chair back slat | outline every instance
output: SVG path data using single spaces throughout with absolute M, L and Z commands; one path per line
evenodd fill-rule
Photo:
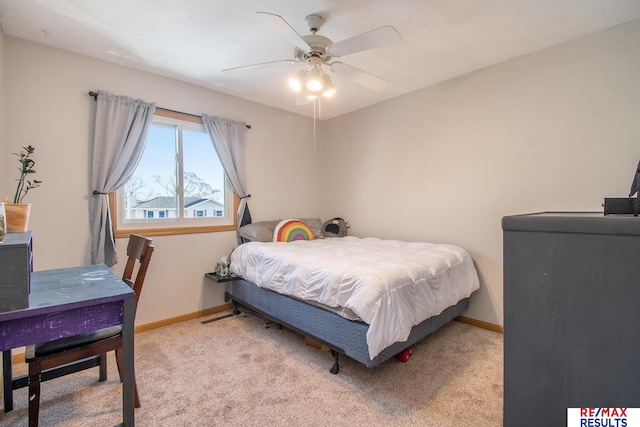
M 136 308 L 139 299 L 146 274 L 154 249 L 154 245 L 151 245 L 152 239 L 135 234 L 131 234 L 127 248 L 127 253 L 128 259 L 123 273 L 122 280 L 130 286 L 134 290 L 136 297 Z M 135 278 L 133 276 L 136 269 L 136 264 L 138 264 L 137 271 Z

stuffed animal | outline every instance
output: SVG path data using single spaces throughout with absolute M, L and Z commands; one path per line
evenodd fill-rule
M 323 223 L 322 228 L 322 234 L 326 237 L 343 237 L 347 235 L 347 230 L 350 225 L 348 222 L 341 218 L 333 218 Z

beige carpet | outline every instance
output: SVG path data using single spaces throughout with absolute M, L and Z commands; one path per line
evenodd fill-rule
M 406 364 L 394 358 L 375 368 L 368 368 L 343 356 L 339 375 L 328 373 L 333 361 L 330 352 L 305 345 L 302 337 L 286 329 L 266 328 L 263 320 L 253 315 L 240 315 L 205 324 L 200 323 L 207 318 L 185 322 L 136 335 L 136 367 L 142 407 L 136 410 L 136 425 L 141 426 L 441 426 L 501 426 L 503 402 L 503 336 L 499 334 L 454 321 L 415 346 L 415 352 Z M 108 382 L 97 382 L 97 368 L 43 383 L 40 426 L 112 426 L 121 422 L 121 389 L 114 361 L 111 355 Z M 0 426 L 27 426 L 27 391 L 22 389 L 14 392 L 15 410 L 7 414 L 0 413 Z M 24 364 L 15 368 L 18 374 L 25 371 Z

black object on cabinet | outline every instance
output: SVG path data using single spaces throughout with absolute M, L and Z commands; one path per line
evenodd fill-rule
M 30 282 L 32 267 L 32 233 L 28 231 L 19 233 L 7 233 L 4 240 L 0 245 L 0 312 L 4 312 L 27 308 L 29 303 L 28 301 L 30 286 Z
M 504 427 L 549 426 L 566 426 L 567 408 L 597 407 L 639 407 L 640 400 L 640 218 L 631 216 L 605 216 L 601 213 L 558 213 L 549 212 L 504 217 L 502 221 L 504 248 Z

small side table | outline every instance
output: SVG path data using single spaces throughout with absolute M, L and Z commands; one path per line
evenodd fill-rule
M 213 281 L 217 283 L 221 283 L 230 282 L 239 278 L 240 277 L 232 274 L 227 276 L 220 277 L 216 272 L 208 272 L 203 276 L 208 279 Z M 234 308 L 233 314 L 229 314 L 221 316 L 216 318 L 205 320 L 200 323 L 204 324 L 211 323 L 211 322 L 223 319 L 228 317 L 232 317 L 234 315 L 239 314 L 238 308 Z M 228 301 L 225 295 L 225 301 L 229 302 Z
M 232 281 L 239 278 L 239 277 L 233 274 L 227 276 L 223 276 L 221 277 L 215 272 L 207 272 L 209 273 L 205 273 L 205 277 L 218 283 L 227 282 Z

